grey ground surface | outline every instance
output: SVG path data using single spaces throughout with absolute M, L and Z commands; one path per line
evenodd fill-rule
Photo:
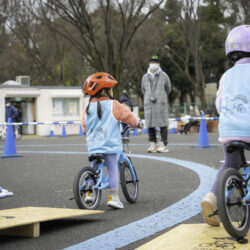
M 120 197 L 125 206 L 123 210 L 112 210 L 106 206 L 108 193 L 104 190 L 99 210 L 105 210 L 104 214 L 45 222 L 41 223 L 41 236 L 37 238 L 27 238 L 0 236 L 0 249 L 61 249 L 78 243 L 153 214 L 167 207 L 188 195 L 199 186 L 199 177 L 193 172 L 173 164 L 168 164 L 158 161 L 132 158 L 139 178 L 139 198 L 136 204 L 128 204 L 121 192 Z M 72 187 L 74 177 L 81 168 L 88 165 L 87 155 L 76 154 L 71 156 L 68 152 L 86 152 L 85 137 L 74 136 L 51 138 L 31 136 L 23 136 L 22 140 L 17 142 L 17 151 L 21 158 L 14 158 L 0 159 L 0 186 L 14 192 L 14 196 L 7 198 L 0 199 L 0 209 L 5 209 L 28 206 L 33 206 L 67 208 L 77 208 L 74 200 L 68 200 L 73 196 Z M 169 134 L 169 153 L 155 153 L 154 155 L 186 160 L 204 164 L 214 168 L 219 168 L 223 159 L 222 148 L 217 141 L 217 134 L 209 134 L 210 145 L 218 145 L 210 148 L 199 148 L 193 147 L 189 144 L 198 145 L 198 133 L 183 135 Z M 131 151 L 135 154 L 145 154 L 148 146 L 147 135 L 131 136 Z M 161 232 L 127 246 L 122 249 L 133 249 L 171 229 L 171 227 Z M 203 223 L 202 218 L 200 214 L 182 223 Z M 0 141 L 0 151 L 3 151 L 4 142 Z M 52 154 L 55 151 L 65 152 L 61 154 Z M 23 151 L 38 151 L 36 152 L 24 153 Z M 51 153 L 40 153 L 46 151 Z

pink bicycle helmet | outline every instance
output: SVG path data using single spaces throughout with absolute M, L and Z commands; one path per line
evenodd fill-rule
M 231 52 L 238 52 L 236 51 L 245 52 L 250 52 L 250 25 L 242 25 L 234 28 L 230 31 L 226 39 L 225 46 L 226 55 L 228 56 Z

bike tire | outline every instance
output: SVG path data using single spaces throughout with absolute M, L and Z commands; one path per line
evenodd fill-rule
M 75 176 L 73 186 L 73 190 L 74 198 L 79 209 L 86 209 L 95 210 L 99 205 L 101 200 L 102 192 L 101 190 L 93 190 L 94 200 L 93 202 L 86 202 L 85 200 L 86 194 L 91 188 L 91 186 L 95 185 L 97 182 L 97 177 L 96 173 L 94 169 L 90 167 L 83 167 L 85 168 L 81 169 L 79 173 Z M 86 182 L 86 186 L 81 190 L 80 191 L 80 187 Z M 92 181 L 92 185 L 88 183 Z
M 136 181 L 133 180 L 132 174 L 130 170 L 129 165 L 127 161 L 123 161 L 120 165 L 120 177 L 121 185 L 123 192 L 124 195 L 127 201 L 131 203 L 135 203 L 137 201 L 139 190 L 138 180 L 135 168 L 133 167 L 134 172 L 136 177 Z
M 249 210 L 249 206 L 242 204 L 242 200 L 246 195 L 245 191 L 243 187 L 242 176 L 237 170 L 231 168 L 226 170 L 222 173 L 218 182 L 217 191 L 217 199 L 218 213 L 222 223 L 227 232 L 233 237 L 237 239 L 241 239 L 245 237 L 248 232 L 250 225 Z M 228 198 L 225 197 L 228 196 Z

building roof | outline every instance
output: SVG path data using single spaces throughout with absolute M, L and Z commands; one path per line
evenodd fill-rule
M 15 87 L 19 85 L 20 87 L 21 83 L 18 82 L 13 80 L 7 80 L 9 81 L 5 81 L 2 85 L 1 83 L 1 86 L 6 86 L 4 87 L 9 86 L 15 86 Z

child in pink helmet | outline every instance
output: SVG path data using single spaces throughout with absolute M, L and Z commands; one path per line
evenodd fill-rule
M 210 192 L 205 196 L 201 203 L 203 218 L 206 223 L 213 226 L 220 226 L 218 215 L 213 215 L 217 208 L 216 199 L 216 191 L 219 178 L 223 171 L 228 168 L 232 168 L 239 170 L 241 162 L 240 155 L 238 151 L 229 154 L 226 150 L 225 144 L 234 140 L 238 140 L 250 143 L 250 128 L 249 124 L 250 112 L 250 25 L 241 25 L 232 29 L 228 35 L 225 44 L 226 54 L 232 67 L 225 72 L 221 78 L 216 98 L 216 107 L 220 115 L 219 126 L 219 141 L 223 144 L 224 156 L 224 163 L 219 170 Z

